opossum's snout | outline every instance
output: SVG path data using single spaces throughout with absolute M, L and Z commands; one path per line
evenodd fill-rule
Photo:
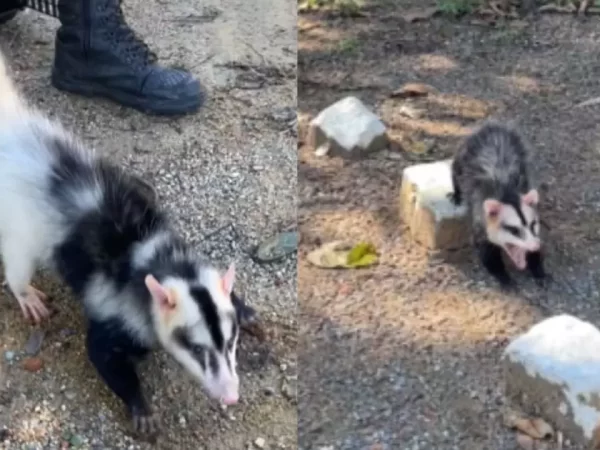
M 218 398 L 224 405 L 233 405 L 237 403 L 239 399 L 239 380 L 236 373 L 229 373 L 217 378 L 215 385 L 211 388 L 212 393 L 211 393 L 214 398 Z
M 528 250 L 531 252 L 536 252 L 540 250 L 541 246 L 540 240 L 538 239 L 534 240 L 536 241 L 531 242 L 528 246 Z

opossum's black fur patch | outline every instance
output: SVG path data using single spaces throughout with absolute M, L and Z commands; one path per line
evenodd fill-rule
M 491 198 L 513 207 L 519 216 L 523 225 L 527 225 L 521 207 L 521 195 L 526 194 L 532 187 L 530 168 L 530 157 L 528 149 L 519 133 L 514 129 L 499 123 L 491 122 L 486 124 L 467 138 L 460 147 L 452 163 L 452 179 L 453 189 L 452 198 L 455 204 L 466 204 L 471 222 L 473 240 L 483 266 L 504 286 L 511 284 L 511 280 L 506 270 L 502 257 L 502 252 L 500 248 L 488 241 L 485 226 L 484 212 L 482 207 L 484 200 Z M 527 256 L 528 267 L 533 276 L 540 279 L 545 276 L 541 252 L 536 252 Z

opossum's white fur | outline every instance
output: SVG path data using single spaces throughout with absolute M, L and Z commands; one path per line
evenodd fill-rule
M 56 269 L 56 251 L 71 235 L 80 217 L 85 217 L 87 213 L 106 208 L 105 202 L 114 202 L 114 196 L 125 195 L 109 183 L 93 153 L 86 149 L 57 122 L 51 122 L 23 100 L 8 73 L 4 58 L 0 51 L 0 246 L 8 284 L 21 305 L 37 308 L 38 314 L 43 304 L 35 295 L 42 294 L 28 285 L 38 264 Z M 201 286 L 210 292 L 210 303 L 216 308 L 215 320 L 226 342 L 237 339 L 237 330 L 233 336 L 235 311 L 230 298 L 233 280 L 233 266 L 224 279 L 229 279 L 228 293 L 224 291 L 221 276 L 214 268 L 196 261 L 167 226 L 149 232 L 154 234 L 142 236 L 133 248 L 129 263 L 132 271 L 145 269 L 161 248 L 168 247 L 163 276 L 161 283 L 165 291 L 175 292 L 176 308 L 170 311 L 160 309 L 159 301 L 146 301 L 152 292 L 147 290 L 141 296 L 138 280 L 129 280 L 118 292 L 116 282 L 101 272 L 93 273 L 81 293 L 88 318 L 100 321 L 118 319 L 132 339 L 147 347 L 158 341 L 191 373 L 201 381 L 212 396 L 223 396 L 237 402 L 238 379 L 235 369 L 235 344 L 232 351 L 215 348 L 209 332 L 210 325 L 198 303 L 192 296 L 189 286 Z M 52 203 L 51 184 L 53 170 L 58 166 L 63 170 L 61 176 L 72 184 L 61 190 L 62 208 Z M 203 345 L 213 353 L 219 364 L 218 374 L 203 367 L 193 353 L 193 346 Z M 79 170 L 90 165 L 90 175 L 80 179 L 64 172 L 69 166 L 60 163 L 61 152 L 76 155 Z M 198 270 L 189 280 L 176 273 L 168 273 L 170 264 L 185 260 Z M 189 345 L 185 348 L 176 335 L 177 328 L 186 330 Z M 110 174 L 109 182 L 123 175 L 118 171 Z M 59 151 L 51 141 L 65 143 Z M 119 187 L 128 187 L 124 182 Z M 208 353 L 205 362 L 208 367 Z
M 52 123 L 35 109 L 26 104 L 9 76 L 3 54 L 0 53 L 0 246 L 6 270 L 7 281 L 12 291 L 17 295 L 25 289 L 34 271 L 33 262 L 50 264 L 52 251 L 55 245 L 64 239 L 66 231 L 60 224 L 60 215 L 44 201 L 44 196 L 39 193 L 48 192 L 49 173 L 56 157 L 43 142 L 46 137 L 55 136 L 62 140 L 74 140 L 58 123 Z M 80 197 L 87 201 L 94 195 L 90 192 L 88 196 Z

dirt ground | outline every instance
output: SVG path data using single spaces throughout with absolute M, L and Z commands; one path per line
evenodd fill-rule
M 248 3 L 240 0 L 166 1 L 129 0 L 123 3 L 127 19 L 166 64 L 187 67 L 203 81 L 209 92 L 209 102 L 199 114 L 177 119 L 152 118 L 103 100 L 86 99 L 56 91 L 49 82 L 57 21 L 29 11 L 0 28 L 0 42 L 27 97 L 50 115 L 61 119 L 95 149 L 121 162 L 153 183 L 184 236 L 223 268 L 235 258 L 238 269 L 238 289 L 263 317 L 267 338 L 264 342 L 245 334 L 238 352 L 242 403 L 224 410 L 207 400 L 200 388 L 172 361 L 159 351 L 142 369 L 142 379 L 161 418 L 164 432 L 155 445 L 134 439 L 123 407 L 99 380 L 85 356 L 82 311 L 64 286 L 50 276 L 39 276 L 35 284 L 53 296 L 58 314 L 43 327 L 46 336 L 39 356 L 45 366 L 33 374 L 22 369 L 23 348 L 32 330 L 22 319 L 16 301 L 5 293 L 0 296 L 0 449 L 30 449 L 87 448 L 100 449 L 243 449 L 261 446 L 266 449 L 292 449 L 297 447 L 296 380 L 296 257 L 266 265 L 257 264 L 251 257 L 253 247 L 281 230 L 295 226 L 297 162 L 293 121 L 296 104 L 296 4 L 291 1 L 262 0 Z
M 299 15 L 299 99 L 300 123 L 304 123 L 326 106 L 348 95 L 358 96 L 384 119 L 395 139 L 427 145 L 401 146 L 355 161 L 316 156 L 304 142 L 304 129 L 300 128 L 299 159 L 299 226 L 302 237 L 299 254 L 299 448 L 308 450 L 375 449 L 517 449 L 515 435 L 503 427 L 501 417 L 505 404 L 500 356 L 508 341 L 545 316 L 566 312 L 598 324 L 600 320 L 598 271 L 600 191 L 599 107 L 573 108 L 575 104 L 600 94 L 600 49 L 597 17 L 582 19 L 556 14 L 486 26 L 467 17 L 457 20 L 441 17 L 407 24 L 393 1 L 367 5 L 364 17 L 347 18 L 315 11 Z M 504 295 L 478 265 L 472 251 L 468 249 L 448 260 L 427 252 L 411 242 L 399 218 L 397 201 L 403 168 L 416 162 L 451 157 L 462 135 L 486 117 L 515 122 L 532 144 L 540 183 L 548 270 L 556 279 L 544 291 L 530 280 L 519 276 L 520 292 Z M 328 271 L 310 266 L 305 254 L 322 243 L 337 239 L 374 242 L 382 257 L 379 266 L 353 271 Z M 406 101 L 388 95 L 408 81 L 432 84 L 440 93 Z M 410 7 L 429 2 L 395 2 Z M 431 147 L 425 154 L 413 150 Z

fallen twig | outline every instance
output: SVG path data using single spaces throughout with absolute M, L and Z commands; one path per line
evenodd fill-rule
M 600 104 L 600 96 L 599 96 L 582 102 L 574 106 L 574 108 L 578 108 L 587 106 L 591 106 L 595 105 Z
M 590 5 L 590 1 L 588 0 L 582 0 L 579 7 L 578 14 L 580 15 L 584 15 L 587 11 Z
M 554 4 L 549 4 L 538 7 L 538 12 L 543 13 L 563 13 L 572 14 L 578 11 L 574 5 L 570 4 L 563 6 L 558 5 Z

